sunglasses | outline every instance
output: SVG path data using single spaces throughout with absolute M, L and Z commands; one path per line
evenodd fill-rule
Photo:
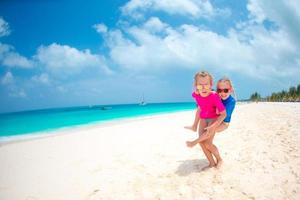
M 196 85 L 196 87 L 198 90 L 209 89 L 210 89 L 210 85 L 208 84 L 200 84 Z
M 222 93 L 220 92 L 228 93 L 229 91 L 229 89 L 217 89 L 217 93 Z

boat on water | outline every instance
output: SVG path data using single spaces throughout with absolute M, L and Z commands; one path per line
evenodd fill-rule
M 111 110 L 112 108 L 113 107 L 104 106 L 100 108 L 102 109 L 100 110 Z
M 139 104 L 140 106 L 144 106 L 147 105 L 147 104 L 144 98 L 144 94 L 143 93 L 142 100 Z

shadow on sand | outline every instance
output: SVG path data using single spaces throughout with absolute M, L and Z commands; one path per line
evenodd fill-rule
M 192 159 L 194 160 L 189 160 L 179 161 L 177 161 L 182 163 L 178 166 L 178 167 L 177 171 L 175 173 L 180 176 L 186 176 L 192 173 L 198 173 L 204 171 L 208 165 L 209 164 L 207 160 L 205 159 Z

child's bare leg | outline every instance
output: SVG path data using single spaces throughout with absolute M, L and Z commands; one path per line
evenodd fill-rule
M 195 140 L 191 141 L 187 141 L 186 144 L 188 147 L 193 147 L 200 142 L 197 140 L 201 137 L 200 136 L 204 134 L 203 131 L 204 133 L 204 127 L 208 126 L 207 125 L 205 121 L 205 120 L 199 118 L 200 123 L 198 124 L 199 128 L 198 129 L 198 133 L 199 137 Z
M 209 162 L 209 166 L 207 167 L 213 167 L 217 164 L 216 163 L 213 158 L 212 154 L 206 147 L 204 143 L 199 143 L 199 144 L 203 151 L 206 157 Z M 207 125 L 206 121 L 202 119 L 200 119 L 199 128 L 198 134 L 200 138 L 201 135 L 203 135 L 204 129 L 204 128 L 208 126 Z M 188 145 L 188 142 L 187 143 Z
M 209 134 L 206 132 L 208 131 L 204 131 L 204 132 L 201 136 L 194 140 L 189 143 L 188 147 L 192 147 L 199 143 L 203 142 L 209 138 Z
M 220 155 L 217 147 L 213 144 L 213 141 L 215 133 L 216 132 L 212 133 L 211 137 L 204 142 L 205 146 L 215 157 L 217 161 L 217 167 L 221 167 L 220 166 L 222 162 L 222 159 Z
M 200 111 L 198 107 L 195 115 L 195 117 L 194 122 L 192 126 L 186 126 L 183 128 L 189 129 L 195 132 L 197 131 L 198 123 L 199 125 L 200 117 L 199 118 Z
M 217 132 L 221 132 L 228 128 L 229 124 L 229 123 L 222 122 L 216 129 L 215 131 Z
M 186 143 L 187 147 L 193 148 L 191 147 L 193 147 L 197 144 L 199 143 L 199 138 L 196 139 L 192 141 L 187 141 Z
M 202 149 L 202 150 L 204 153 L 206 157 L 209 162 L 209 165 L 206 167 L 210 167 L 208 168 L 216 166 L 216 163 L 213 157 L 211 152 L 207 149 L 204 143 L 199 143 Z
M 192 148 L 193 147 L 197 144 L 203 142 L 209 138 L 209 134 L 207 134 L 207 131 L 204 131 L 203 134 L 196 139 L 192 141 L 187 141 L 187 146 Z
M 192 147 L 196 145 L 198 143 L 203 142 L 208 139 L 211 135 L 210 133 L 209 135 L 207 131 L 204 131 L 202 135 L 198 138 L 197 139 L 190 142 L 189 141 L 188 147 Z M 219 132 L 223 131 L 228 128 L 228 124 L 223 122 L 216 128 L 215 132 Z

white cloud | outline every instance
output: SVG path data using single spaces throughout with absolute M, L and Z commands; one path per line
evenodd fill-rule
M 291 0 L 281 1 L 258 0 L 257 0 L 250 0 L 247 7 L 250 12 L 250 17 L 256 21 L 256 22 L 261 23 L 265 20 L 268 20 L 275 23 L 281 29 L 286 32 L 291 39 L 296 43 L 300 44 L 300 13 L 298 8 L 300 7 L 300 1 L 295 1 Z
M 164 31 L 168 26 L 167 24 L 162 22 L 158 17 L 152 17 L 144 24 L 144 28 L 150 32 L 154 32 L 152 33 Z
M 121 67 L 126 68 L 130 70 L 143 70 L 150 71 L 161 68 L 163 66 L 169 66 L 171 60 L 168 58 L 171 58 L 170 51 L 167 50 L 166 47 L 159 36 L 153 35 L 145 30 L 135 27 L 131 27 L 128 31 L 132 37 L 134 37 L 135 42 L 124 37 L 121 31 L 114 31 L 110 32 L 108 40 L 110 49 L 110 55 L 111 59 L 115 62 Z
M 9 35 L 11 31 L 10 30 L 9 25 L 1 16 L 0 18 L 0 37 L 6 36 Z
M 12 88 L 10 92 L 9 91 L 9 96 L 17 98 L 26 98 L 27 96 L 27 94 L 24 89 Z
M 4 44 L 0 42 L 0 61 L 4 59 L 4 55 L 12 50 L 14 48 L 12 46 L 5 44 Z
M 3 66 L 19 68 L 31 68 L 34 66 L 34 62 L 30 60 L 16 52 L 15 51 L 13 46 L 5 44 L 0 43 L 0 62 Z
M 57 91 L 59 91 L 60 93 L 64 93 L 68 92 L 68 88 L 67 90 L 66 88 L 62 86 L 58 86 L 56 87 Z
M 38 48 L 37 56 L 35 54 L 35 59 L 41 64 L 46 67 L 48 71 L 56 75 L 68 75 L 77 74 L 88 68 L 97 68 L 101 69 L 106 74 L 112 73 L 110 69 L 106 66 L 104 57 L 97 55 L 92 54 L 89 50 L 85 50 L 81 51 L 75 48 L 65 45 L 61 45 L 54 43 L 48 46 L 42 46 Z
M 14 82 L 14 78 L 11 72 L 7 72 L 1 80 L 1 83 L 4 85 L 12 84 Z
M 41 73 L 43 74 L 33 76 L 32 79 L 34 81 L 38 83 L 46 84 L 46 85 L 50 84 L 49 75 L 45 73 Z
M 121 10 L 124 15 L 130 16 L 138 19 L 143 17 L 145 12 L 150 11 L 160 11 L 165 12 L 171 15 L 178 15 L 190 17 L 195 18 L 210 18 L 216 15 L 221 14 L 227 13 L 228 15 L 228 10 L 215 9 L 212 5 L 209 0 L 131 0 L 122 7 Z
M 20 86 L 17 80 L 11 72 L 6 72 L 6 73 L 1 79 L 1 83 L 6 89 L 8 93 L 8 96 L 16 98 L 26 98 L 27 96 L 27 95 L 25 91 L 22 87 L 24 85 Z
M 300 1 L 279 1 L 257 0 L 250 0 L 247 6 L 250 13 L 250 22 L 244 24 L 245 27 L 241 35 L 245 35 L 244 32 L 249 32 L 256 37 L 250 42 L 256 46 L 257 54 L 257 60 L 263 64 L 268 68 L 284 75 L 294 76 L 299 73 L 300 69 L 299 61 L 300 55 L 300 16 L 298 9 L 300 6 Z M 257 31 L 257 27 L 261 27 L 263 23 L 268 21 L 276 25 L 274 29 L 267 32 Z M 254 26 L 252 20 L 259 24 Z
M 10 52 L 6 54 L 2 62 L 3 65 L 10 67 L 30 68 L 32 68 L 34 65 L 34 63 L 25 57 L 15 52 Z
M 239 22 L 235 28 L 229 29 L 227 35 L 221 35 L 215 32 L 201 28 L 191 24 L 183 24 L 178 27 L 174 27 L 161 21 L 158 17 L 152 17 L 142 25 L 132 25 L 128 24 L 120 29 L 112 30 L 106 32 L 106 41 L 110 50 L 110 58 L 121 67 L 129 70 L 144 71 L 158 71 L 164 69 L 169 69 L 176 66 L 187 68 L 211 67 L 216 69 L 233 71 L 255 77 L 266 78 L 294 76 L 300 72 L 299 62 L 300 54 L 300 14 L 296 9 L 300 6 L 300 2 L 290 1 L 281 1 L 271 2 L 267 0 L 250 0 L 247 6 L 250 13 L 248 21 Z M 223 15 L 231 12 L 227 9 L 222 9 L 214 8 L 209 1 L 195 1 L 191 0 L 181 1 L 171 1 L 165 0 L 160 1 L 150 0 L 145 1 L 137 0 L 131 0 L 124 6 L 121 9 L 124 15 L 142 16 L 149 11 L 161 11 L 171 14 L 177 14 L 187 17 L 203 17 L 203 13 L 207 16 Z M 270 26 L 265 24 L 267 19 Z M 271 26 L 273 22 L 276 26 Z
M 101 24 L 97 24 L 92 27 L 95 28 L 98 33 L 106 33 L 108 29 L 107 26 L 102 23 Z
M 249 10 L 250 14 L 250 18 L 253 18 L 251 19 L 258 23 L 262 23 L 266 18 L 266 17 L 265 13 L 260 5 L 260 2 L 258 1 L 252 1 L 250 0 L 248 4 L 247 5 L 247 9 Z
M 157 18 L 151 18 L 148 22 L 139 26 L 132 26 L 124 29 L 124 33 L 120 30 L 114 30 L 108 31 L 106 41 L 110 50 L 110 59 L 124 69 L 139 71 L 157 71 L 176 67 L 191 68 L 209 67 L 225 71 L 227 70 L 236 72 L 254 77 L 258 77 L 262 78 L 292 76 L 300 72 L 299 63 L 299 46 L 291 41 L 285 31 L 281 30 L 268 30 L 263 25 L 248 23 L 243 24 L 237 29 L 231 29 L 226 37 L 211 31 L 205 30 L 193 25 L 182 25 L 176 28 L 162 22 Z M 151 27 L 158 27 L 160 35 L 152 31 Z

